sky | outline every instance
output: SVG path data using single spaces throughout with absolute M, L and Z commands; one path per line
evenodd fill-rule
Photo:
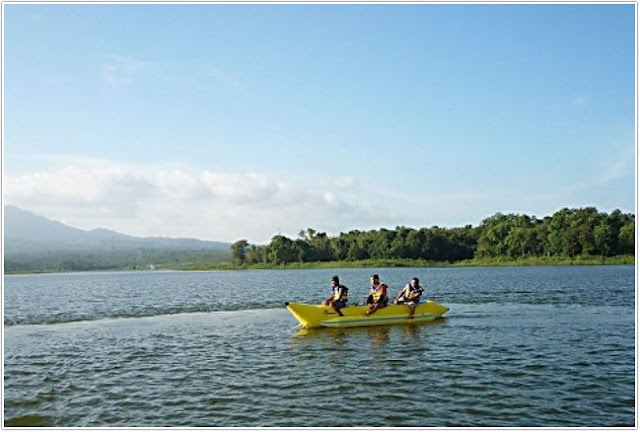
M 136 236 L 192 237 L 197 239 L 265 244 L 277 233 L 293 238 L 307 228 L 333 235 L 358 229 L 477 226 L 496 212 L 546 217 L 563 208 L 597 207 L 598 211 L 635 213 L 636 113 L 635 4 L 149 4 L 3 4 L 3 202 L 81 229 L 105 228 Z

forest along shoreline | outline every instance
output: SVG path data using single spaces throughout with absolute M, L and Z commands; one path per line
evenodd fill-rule
M 488 259 L 474 259 L 455 262 L 437 262 L 420 260 L 398 259 L 367 260 L 357 261 L 298 262 L 271 264 L 262 263 L 248 264 L 225 263 L 206 266 L 200 265 L 182 265 L 174 267 L 163 267 L 168 270 L 195 271 L 220 270 L 238 270 L 309 269 L 360 268 L 391 268 L 395 267 L 418 268 L 453 268 L 458 267 L 539 266 L 581 266 L 604 265 L 635 265 L 635 256 L 630 255 L 611 257 L 584 256 L 572 257 L 529 257 L 514 259 L 503 257 Z
M 444 228 L 436 226 L 417 229 L 399 226 L 392 230 L 384 228 L 366 231 L 354 230 L 332 237 L 311 227 L 300 231 L 296 240 L 278 234 L 266 245 L 251 244 L 244 238 L 232 244 L 228 253 L 211 255 L 203 251 L 185 250 L 162 254 L 152 249 L 138 249 L 127 252 L 130 256 L 118 256 L 48 251 L 39 261 L 34 257 L 28 266 L 14 263 L 5 256 L 5 274 L 119 270 L 216 270 L 395 267 L 523 266 L 556 265 L 635 265 L 635 215 L 615 210 L 610 213 L 600 212 L 594 207 L 573 209 L 564 208 L 542 219 L 524 214 L 496 214 L 483 220 L 479 226 Z
M 250 244 L 244 238 L 231 244 L 232 264 L 226 268 L 300 268 L 345 267 L 391 267 L 529 265 L 568 265 L 635 264 L 635 215 L 616 210 L 609 214 L 599 211 L 593 207 L 576 209 L 564 208 L 550 216 L 539 219 L 534 216 L 498 213 L 482 221 L 481 225 L 447 229 L 436 226 L 416 229 L 399 226 L 394 230 L 384 229 L 365 231 L 354 230 L 332 237 L 311 228 L 299 232 L 296 240 L 280 235 L 274 236 L 268 245 L 260 246 Z

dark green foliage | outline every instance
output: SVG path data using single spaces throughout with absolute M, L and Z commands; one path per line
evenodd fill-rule
M 304 261 L 305 251 L 302 247 L 302 242 L 294 241 L 282 235 L 277 235 L 272 238 L 270 243 L 267 247 L 267 262 L 275 264 L 282 264 L 300 261 Z
M 617 246 L 616 250 L 617 254 L 633 254 L 635 251 L 635 220 L 630 220 L 621 228 L 618 234 L 617 239 Z M 615 240 L 616 233 L 614 230 L 613 236 Z
M 478 258 L 506 256 L 513 258 L 531 256 L 545 256 L 574 257 L 583 255 L 590 256 L 611 256 L 633 254 L 635 250 L 635 216 L 630 214 L 624 215 L 618 210 L 609 215 L 599 212 L 593 207 L 576 209 L 563 208 L 550 217 L 540 220 L 524 215 L 506 215 L 497 214 L 485 220 L 480 228 L 482 233 L 478 240 Z M 628 226 L 629 233 L 623 231 Z
M 551 216 L 539 219 L 534 216 L 498 213 L 485 219 L 478 228 L 468 225 L 462 228 L 444 228 L 436 227 L 415 229 L 400 226 L 393 230 L 383 228 L 366 232 L 354 230 L 332 238 L 311 228 L 300 231 L 299 238 L 294 241 L 281 235 L 274 236 L 270 243 L 264 247 L 242 243 L 247 265 L 257 263 L 282 265 L 292 263 L 406 259 L 433 262 L 451 263 L 474 259 L 490 259 L 499 258 L 518 259 L 532 257 L 560 257 L 633 255 L 635 251 L 635 216 L 616 210 L 610 214 L 601 213 L 592 207 L 574 209 L 563 208 Z M 238 252 L 231 247 L 234 258 Z
M 232 258 L 238 263 L 244 263 L 246 260 L 246 256 L 249 245 L 248 241 L 244 239 L 237 241 L 231 245 L 231 250 Z

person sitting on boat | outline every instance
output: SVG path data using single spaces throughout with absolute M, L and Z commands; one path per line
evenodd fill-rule
M 406 304 L 409 308 L 409 318 L 413 318 L 415 310 L 420 298 L 424 292 L 424 288 L 420 285 L 418 277 L 414 277 L 409 284 L 408 284 L 399 292 L 394 301 L 394 304 Z
M 388 302 L 387 291 L 387 285 L 380 282 L 378 274 L 371 275 L 371 286 L 367 300 L 367 304 L 369 304 L 369 309 L 366 313 L 367 316 L 375 312 L 379 308 L 387 306 Z
M 331 283 L 332 293 L 330 297 L 326 299 L 323 303 L 326 306 L 331 306 L 334 311 L 340 316 L 344 316 L 340 309 L 347 305 L 348 297 L 348 289 L 345 285 L 340 284 L 338 276 L 333 276 L 331 279 Z

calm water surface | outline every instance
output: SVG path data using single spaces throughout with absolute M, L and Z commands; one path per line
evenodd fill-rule
M 4 426 L 105 427 L 218 426 L 222 427 L 295 426 L 423 427 L 464 426 L 614 427 L 635 425 L 635 268 L 629 266 L 492 268 L 291 270 L 283 271 L 98 273 L 4 276 Z M 319 302 L 329 294 L 329 278 L 336 273 L 349 288 L 352 301 L 366 298 L 368 276 L 375 271 L 391 286 L 393 295 L 413 276 L 421 277 L 429 297 L 450 307 L 445 319 L 430 324 L 348 329 L 301 330 L 282 304 L 286 301 Z

